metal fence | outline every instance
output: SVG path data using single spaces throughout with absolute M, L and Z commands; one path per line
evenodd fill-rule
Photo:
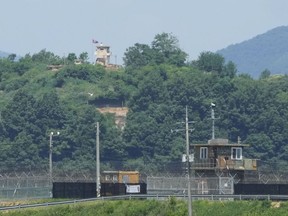
M 243 183 L 258 184 L 256 183 L 271 184 L 288 184 L 288 175 L 287 171 L 283 172 L 272 170 L 260 170 L 256 171 L 250 172 L 245 172 L 244 176 L 244 180 Z
M 232 177 L 210 177 L 208 178 L 194 177 L 190 179 L 191 191 L 192 194 L 202 195 L 207 194 L 234 194 L 234 181 Z M 147 177 L 147 193 L 150 194 L 186 194 L 187 192 L 188 184 L 187 177 Z
M 17 172 L 5 173 L 0 174 L 0 200 L 8 199 L 9 200 L 13 199 L 34 198 L 48 198 L 52 197 L 52 183 L 49 178 L 49 173 L 44 171 L 45 172 L 41 172 L 22 172 L 21 173 Z M 77 172 L 79 173 L 73 172 L 55 172 L 53 178 L 53 182 L 84 182 L 88 183 L 96 181 L 95 174 L 91 172 Z
M 32 172 L 12 173 L 0 173 L 0 200 L 7 199 L 38 198 L 47 198 L 51 197 L 51 192 L 52 188 L 51 181 L 49 181 L 48 172 L 38 172 L 36 174 Z M 148 174 L 142 176 L 141 181 L 143 183 L 147 183 L 147 193 L 152 195 L 156 194 L 183 195 L 187 194 L 187 179 L 184 175 L 167 173 L 165 174 L 161 174 L 154 176 Z M 234 185 L 238 183 L 236 176 L 227 176 L 219 175 L 214 177 L 195 176 L 190 178 L 191 182 L 190 182 L 193 195 L 219 194 L 234 194 Z M 253 172 L 246 172 L 244 175 L 244 181 L 241 183 L 250 184 L 288 184 L 288 173 L 273 172 L 255 171 Z M 53 176 L 53 182 L 96 182 L 95 172 L 88 172 L 55 172 Z
M 0 177 L 0 198 L 1 200 L 6 199 L 11 199 L 34 198 L 47 198 L 51 196 L 51 188 L 50 184 L 49 179 L 47 175 L 39 174 L 41 175 L 36 175 L 32 173 L 11 173 L 7 174 L 1 174 Z

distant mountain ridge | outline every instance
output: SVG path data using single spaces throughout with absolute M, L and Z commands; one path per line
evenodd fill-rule
M 9 56 L 9 53 L 8 53 L 1 51 L 0 52 L 0 58 L 5 58 Z
M 253 78 L 258 78 L 261 73 L 267 68 L 272 74 L 288 74 L 288 26 L 281 26 L 273 29 L 263 34 L 258 35 L 250 40 L 247 40 L 237 44 L 231 45 L 216 52 L 220 54 L 228 61 L 233 61 L 237 66 L 238 71 L 241 73 L 246 73 L 250 74 Z
M 6 58 L 11 54 L 13 53 L 9 53 L 1 51 L 0 52 L 0 60 L 2 58 Z M 18 61 L 21 57 L 22 56 L 16 55 L 15 61 Z

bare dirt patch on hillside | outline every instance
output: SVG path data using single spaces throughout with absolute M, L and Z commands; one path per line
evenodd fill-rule
M 98 108 L 99 112 L 102 113 L 111 113 L 116 115 L 114 116 L 121 116 L 126 117 L 126 116 L 128 112 L 128 107 L 104 107 L 102 108 Z
M 124 129 L 126 122 L 126 118 L 128 111 L 129 111 L 127 107 L 105 107 L 101 108 L 98 108 L 99 112 L 103 114 L 108 113 L 115 114 L 115 124 L 122 130 Z

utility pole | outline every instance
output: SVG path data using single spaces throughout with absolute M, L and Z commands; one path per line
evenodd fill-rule
M 188 199 L 188 216 L 192 216 L 192 208 L 191 191 L 191 182 L 190 177 L 191 173 L 190 160 L 190 151 L 189 136 L 189 132 L 192 132 L 193 130 L 194 129 L 189 129 L 189 123 L 194 123 L 193 121 L 191 122 L 188 121 L 188 109 L 186 105 L 186 109 L 185 122 L 181 122 L 181 123 L 185 123 L 185 129 L 182 129 L 171 130 L 171 132 L 185 131 L 183 130 L 185 130 L 186 134 L 186 159 L 187 175 Z
M 100 197 L 100 186 L 101 188 L 100 181 L 100 154 L 99 150 L 100 152 L 99 145 L 99 122 L 97 122 L 96 125 L 96 196 L 99 197 Z
M 190 173 L 190 164 L 189 157 L 190 153 L 189 138 L 189 129 L 188 114 L 187 105 L 186 107 L 186 117 L 185 121 L 186 129 L 186 157 L 187 169 L 187 173 L 188 191 L 188 215 L 191 216 L 192 216 L 192 207 L 191 194 L 191 190 Z
M 51 189 L 49 190 L 51 190 L 50 193 L 51 198 L 53 198 L 53 193 L 52 195 L 53 187 L 53 173 L 52 168 L 53 170 L 52 165 L 52 144 L 53 146 L 52 142 L 53 132 L 50 133 L 49 146 L 49 181 Z
M 52 141 L 54 133 L 55 132 L 50 132 L 49 138 L 50 136 L 49 143 L 49 181 L 51 189 L 50 193 L 51 193 L 50 195 L 53 199 L 53 168 L 52 164 L 53 160 L 52 158 L 53 150 L 53 139 Z M 60 133 L 61 132 L 57 132 L 56 135 L 59 135 Z

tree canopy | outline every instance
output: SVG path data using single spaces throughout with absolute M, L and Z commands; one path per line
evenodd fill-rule
M 184 66 L 186 59 L 188 55 L 183 51 L 179 48 L 178 39 L 171 34 L 165 33 L 157 34 L 151 44 L 151 46 L 144 44 L 136 43 L 133 47 L 129 47 L 124 54 L 124 63 L 126 67 L 140 67 L 145 66 L 151 64 L 151 65 L 164 64 L 169 64 L 179 66 Z

